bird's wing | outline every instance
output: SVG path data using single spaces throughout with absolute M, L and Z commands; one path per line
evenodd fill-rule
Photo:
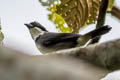
M 81 35 L 78 35 L 78 34 L 72 34 L 72 33 L 45 33 L 43 36 L 40 36 L 40 39 L 41 41 L 40 42 L 42 42 L 44 45 L 49 46 L 49 45 L 54 45 L 54 44 L 62 43 L 62 42 L 73 42 L 73 43 L 76 43 L 78 38 L 80 37 Z M 37 41 L 39 41 L 38 39 Z M 38 38 L 39 39 L 39 38 Z

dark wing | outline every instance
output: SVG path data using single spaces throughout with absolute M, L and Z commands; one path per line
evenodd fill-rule
M 39 43 L 40 41 L 43 45 L 48 46 L 54 45 L 60 43 L 71 42 L 75 44 L 77 43 L 77 40 L 81 35 L 70 33 L 46 33 L 42 36 L 39 37 L 41 38 L 36 39 L 36 43 L 37 41 Z M 42 41 L 37 40 L 39 39 Z

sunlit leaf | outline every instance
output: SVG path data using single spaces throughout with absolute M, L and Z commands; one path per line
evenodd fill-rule
M 98 15 L 101 2 L 101 0 L 47 0 L 50 2 L 50 6 L 49 4 L 48 7 L 50 9 L 47 9 L 53 13 L 49 14 L 49 19 L 53 21 L 62 33 L 63 32 L 69 32 L 78 33 L 80 29 L 87 25 L 94 23 L 97 19 Z M 114 0 L 110 0 L 109 6 L 108 9 L 109 11 L 112 7 L 112 3 L 113 5 Z M 67 23 L 68 27 L 64 26 L 65 23 L 66 25 Z M 57 3 L 59 4 L 55 4 L 55 1 L 59 2 Z M 52 3 L 52 7 L 51 5 Z
M 115 1 L 116 0 L 109 0 L 109 2 L 108 9 L 106 10 L 111 11 L 112 8 Z
M 66 24 L 64 20 L 61 16 L 54 12 L 54 8 L 50 9 L 52 11 L 52 13 L 48 15 L 50 20 L 54 22 L 55 25 L 56 23 L 56 27 L 62 32 L 71 32 L 71 29 L 66 25 L 64 24 Z
M 57 7 L 57 11 L 56 12 L 63 17 L 66 22 L 72 31 L 72 32 L 77 33 L 78 33 L 80 29 L 86 25 L 90 24 L 96 21 L 98 14 L 98 13 L 100 6 L 101 0 L 61 0 L 61 2 L 60 6 Z

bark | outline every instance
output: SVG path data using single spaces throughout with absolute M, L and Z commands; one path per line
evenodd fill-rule
M 77 59 L 82 59 L 94 64 L 107 69 L 110 70 L 115 70 L 120 69 L 120 63 L 119 65 L 120 61 L 120 39 L 112 41 L 110 41 L 105 43 L 99 44 L 90 45 L 84 48 L 80 48 L 80 47 L 72 49 L 60 51 L 53 53 L 54 54 L 65 56 L 71 56 L 76 58 Z
M 64 56 L 64 57 L 50 55 L 36 56 L 31 56 L 23 54 L 19 52 L 13 51 L 6 48 L 0 48 L 0 79 L 3 80 L 98 80 L 106 75 L 108 72 L 107 70 L 97 67 L 96 66 L 89 63 L 85 61 L 78 59 L 80 60 L 74 59 L 76 58 L 68 57 Z
M 4 47 L 0 47 L 0 79 L 3 80 L 98 80 L 106 75 L 111 70 L 116 70 L 120 68 L 120 45 L 120 39 L 117 40 L 108 42 L 106 42 L 106 43 L 90 45 L 84 48 L 76 48 L 55 52 L 51 54 L 46 55 L 34 56 L 26 55 L 22 53 Z

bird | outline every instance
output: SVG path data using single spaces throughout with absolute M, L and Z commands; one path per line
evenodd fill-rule
M 72 33 L 64 33 L 50 32 L 42 25 L 38 22 L 36 21 L 32 22 L 23 24 L 26 26 L 27 26 L 28 29 L 36 45 L 36 46 L 40 52 L 44 54 L 53 52 L 61 50 L 73 48 L 78 47 L 84 46 L 88 41 L 95 38 L 105 34 L 109 32 L 111 29 L 112 28 L 108 25 L 103 26 L 97 29 L 91 31 L 85 34 L 81 35 L 82 34 Z

